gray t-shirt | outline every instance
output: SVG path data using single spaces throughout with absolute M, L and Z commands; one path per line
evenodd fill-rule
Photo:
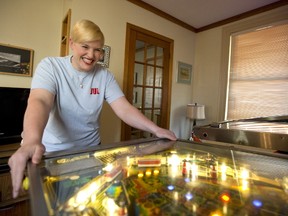
M 86 147 L 96 145 L 100 143 L 100 137 L 99 118 L 102 108 L 104 100 L 110 103 L 124 95 L 111 72 L 99 65 L 95 67 L 94 71 L 88 72 L 80 72 L 74 69 L 70 61 L 71 55 L 64 57 L 49 57 L 42 60 L 37 67 L 32 82 L 31 89 L 41 88 L 47 90 L 55 95 L 55 100 L 54 105 L 50 113 L 49 119 L 44 132 L 42 141 L 46 148 L 47 152 L 70 149 L 76 146 Z

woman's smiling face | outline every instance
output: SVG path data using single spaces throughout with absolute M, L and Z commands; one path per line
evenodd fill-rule
M 72 63 L 73 67 L 79 71 L 81 71 L 88 72 L 92 70 L 100 59 L 102 59 L 103 55 L 102 42 L 97 40 L 95 41 L 79 43 L 75 42 L 74 41 L 70 39 L 70 48 L 71 48 L 73 52 Z

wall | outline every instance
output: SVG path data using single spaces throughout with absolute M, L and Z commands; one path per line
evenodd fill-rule
M 53 56 L 58 54 L 60 49 L 60 43 L 59 43 L 61 24 L 62 11 L 63 3 L 58 0 L 19 0 L 15 1 L 7 0 L 0 0 L 0 43 L 9 44 L 16 46 L 32 49 L 34 50 L 34 70 L 40 59 L 46 56 Z M 0 74 L 0 86 L 23 87 L 30 87 L 31 79 L 30 77 L 26 77 L 6 75 Z
M 7 0 L 1 0 L 0 5 L 0 18 L 2 21 L 0 24 L 0 43 L 12 44 L 23 47 L 30 48 L 35 50 L 34 63 L 34 69 L 41 59 L 46 56 L 58 56 L 60 51 L 60 40 L 61 22 L 68 9 L 72 8 L 72 25 L 79 19 L 90 19 L 99 25 L 104 33 L 106 38 L 106 44 L 111 46 L 110 64 L 109 68 L 114 74 L 121 87 L 123 83 L 126 28 L 127 22 L 165 36 L 174 40 L 173 78 L 172 87 L 170 128 L 175 132 L 178 137 L 183 138 L 188 138 L 188 122 L 185 116 L 186 104 L 191 103 L 192 99 L 192 85 L 182 84 L 176 82 L 177 76 L 177 62 L 181 61 L 186 63 L 193 64 L 195 44 L 195 33 L 178 26 L 125 0 L 34 0 L 19 0 L 15 1 Z M 120 120 L 115 116 L 109 106 L 105 105 L 101 117 L 102 127 L 101 133 L 102 139 L 102 143 L 108 143 L 120 141 L 121 124 Z M 0 86 L 14 86 L 29 87 L 31 82 L 31 78 L 5 75 L 0 75 Z
M 109 67 L 122 87 L 123 81 L 126 28 L 126 24 L 130 23 L 141 27 L 165 36 L 174 40 L 174 50 L 173 73 L 172 90 L 171 109 L 170 128 L 175 132 L 178 137 L 188 137 L 187 120 L 185 116 L 185 105 L 190 102 L 192 94 L 192 85 L 180 84 L 176 82 L 177 70 L 177 62 L 182 61 L 193 65 L 194 53 L 194 43 L 195 33 L 180 27 L 127 1 L 103 0 L 85 0 L 81 1 L 73 0 L 66 0 L 65 8 L 72 8 L 72 26 L 77 20 L 85 18 L 90 19 L 99 24 L 105 35 L 107 45 L 111 46 L 110 66 Z M 120 135 L 120 122 L 116 116 L 112 113 L 111 109 L 106 106 L 103 110 L 102 127 L 102 137 L 104 143 L 113 141 L 119 139 Z M 117 129 L 111 131 L 111 122 Z
M 214 121 L 221 121 L 223 112 L 221 107 L 223 103 L 223 85 L 225 89 L 225 75 L 227 67 L 222 62 L 223 38 L 223 30 L 237 26 L 243 26 L 243 23 L 255 23 L 272 14 L 282 14 L 287 17 L 283 9 L 279 9 L 227 25 L 196 34 L 174 24 L 127 1 L 105 0 L 19 0 L 15 1 L 7 0 L 1 0 L 0 5 L 0 43 L 9 44 L 34 49 L 34 69 L 41 59 L 47 56 L 59 56 L 61 22 L 68 9 L 72 8 L 72 25 L 79 19 L 85 18 L 93 20 L 101 27 L 106 37 L 106 44 L 111 46 L 110 67 L 121 87 L 123 82 L 126 24 L 130 23 L 168 37 L 174 40 L 174 52 L 170 128 L 181 138 L 188 138 L 189 123 L 185 116 L 186 104 L 194 102 L 206 105 L 206 120 L 197 122 L 197 124 L 207 124 Z M 102 143 L 108 143 L 115 142 L 120 140 L 121 121 L 113 113 L 109 106 L 105 104 L 101 118 L 102 126 Z M 193 65 L 192 85 L 181 84 L 176 82 L 177 78 L 177 61 L 185 62 Z M 4 75 L 0 74 L 0 86 L 9 86 L 30 87 L 31 78 L 18 76 Z
M 194 69 L 193 96 L 194 101 L 205 105 L 206 120 L 199 122 L 201 124 L 208 124 L 212 121 L 217 121 L 218 113 L 219 90 L 220 80 L 221 54 L 222 32 L 222 28 L 217 28 L 206 31 L 197 34 L 195 52 Z

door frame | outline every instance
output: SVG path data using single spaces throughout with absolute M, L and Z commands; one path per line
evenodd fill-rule
M 133 105 L 133 91 L 129 88 L 129 84 L 134 80 L 134 76 L 129 75 L 134 73 L 134 70 L 130 72 L 132 63 L 134 67 L 135 51 L 135 47 L 136 35 L 132 33 L 138 32 L 146 35 L 157 40 L 161 40 L 169 44 L 169 51 L 168 62 L 167 67 L 168 67 L 167 71 L 169 71 L 165 75 L 165 79 L 168 79 L 166 83 L 168 83 L 167 92 L 161 94 L 165 95 L 167 102 L 165 105 L 167 112 L 162 113 L 165 120 L 160 122 L 163 124 L 159 125 L 164 128 L 169 129 L 170 123 L 171 99 L 172 80 L 173 64 L 173 58 L 174 40 L 164 36 L 156 33 L 137 26 L 129 23 L 127 23 L 126 30 L 126 38 L 125 51 L 124 68 L 123 91 L 128 101 Z M 121 140 L 123 141 L 128 139 L 131 129 L 128 131 L 129 126 L 127 126 L 122 120 L 121 129 Z

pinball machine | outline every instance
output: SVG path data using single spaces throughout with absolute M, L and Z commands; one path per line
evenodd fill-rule
M 288 154 L 288 116 L 270 116 L 272 117 L 267 117 L 244 119 L 227 121 L 209 124 L 209 125 L 199 127 L 195 127 L 194 130 L 195 135 L 202 140 L 222 142 L 234 144 L 238 144 L 242 146 L 251 146 L 265 149 L 269 149 Z
M 185 140 L 170 141 L 163 139 L 150 138 L 99 146 L 88 149 L 46 154 L 40 165 L 28 164 L 28 172 L 30 183 L 31 214 L 35 216 L 56 215 L 71 216 L 82 215 L 197 215 L 210 216 L 265 215 L 287 215 L 288 209 L 288 155 L 277 152 L 273 150 L 213 141 L 197 142 Z

